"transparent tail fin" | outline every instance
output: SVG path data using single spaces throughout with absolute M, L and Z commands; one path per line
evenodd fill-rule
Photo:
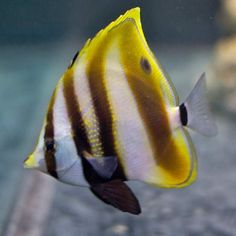
M 204 72 L 189 95 L 184 103 L 185 107 L 186 105 L 188 119 L 187 124 L 188 127 L 202 134 L 203 135 L 211 137 L 211 136 L 215 136 L 217 133 L 217 127 L 213 118 L 210 110 L 208 101 L 207 96 L 206 81 L 206 77 Z

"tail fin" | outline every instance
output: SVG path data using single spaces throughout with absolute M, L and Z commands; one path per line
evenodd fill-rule
M 212 116 L 209 106 L 208 99 L 207 100 L 206 78 L 205 73 L 203 73 L 193 89 L 189 95 L 184 103 L 186 107 L 187 111 L 187 123 L 186 125 L 190 128 L 202 134 L 203 135 L 211 137 L 211 136 L 215 136 L 217 133 L 217 127 Z

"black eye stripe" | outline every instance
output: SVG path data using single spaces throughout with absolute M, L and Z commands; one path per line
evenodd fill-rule
M 52 176 L 56 178 L 58 178 L 57 171 L 56 172 L 57 167 L 55 155 L 54 142 L 54 132 L 53 113 L 53 108 L 55 100 L 55 92 L 54 92 L 50 102 L 48 111 L 46 119 L 46 123 L 44 137 L 44 153 L 45 161 L 48 173 Z M 50 150 L 46 149 L 49 148 Z
M 140 61 L 141 66 L 144 71 L 148 74 L 150 74 L 152 69 L 151 70 L 151 66 L 148 60 L 144 57 L 142 57 Z

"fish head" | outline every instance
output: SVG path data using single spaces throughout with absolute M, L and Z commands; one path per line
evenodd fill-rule
M 44 138 L 45 128 L 45 124 L 44 124 L 39 136 L 37 143 L 34 150 L 33 151 L 24 161 L 24 167 L 30 169 L 37 169 L 43 172 L 47 173 L 47 171 L 45 159 L 45 142 Z
M 53 171 L 59 174 L 62 174 L 72 167 L 79 158 L 76 151 L 73 138 L 71 134 L 67 134 L 59 136 L 55 136 L 52 138 L 45 137 L 45 125 L 44 125 L 40 134 L 38 141 L 34 150 L 26 159 L 24 162 L 24 168 L 36 169 L 45 173 L 52 175 L 51 171 Z

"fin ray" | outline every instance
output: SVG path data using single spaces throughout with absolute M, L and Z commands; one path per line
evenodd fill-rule
M 207 100 L 206 77 L 204 72 L 187 98 L 184 104 L 186 105 L 188 115 L 188 119 L 187 126 L 192 129 L 202 134 L 203 135 L 211 137 L 216 135 L 217 133 L 217 127 L 215 123 L 209 107 L 208 98 Z

